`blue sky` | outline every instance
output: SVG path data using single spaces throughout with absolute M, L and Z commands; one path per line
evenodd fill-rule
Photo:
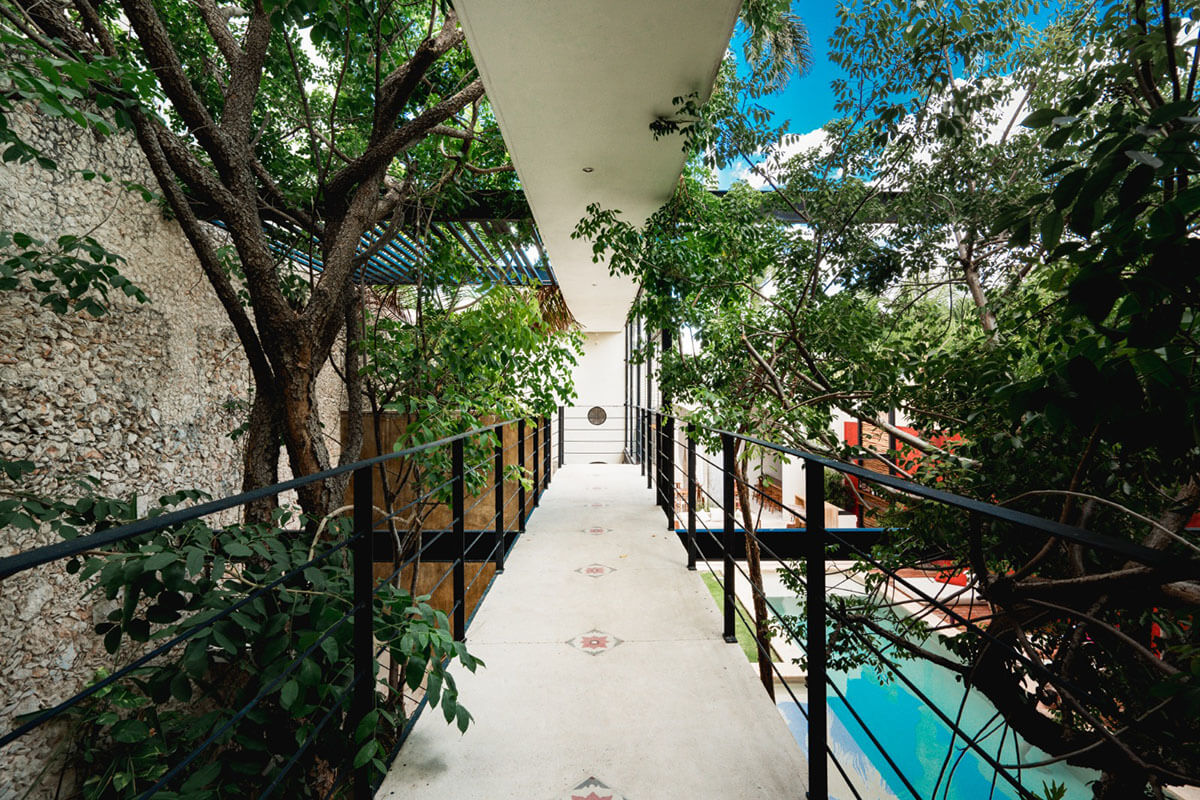
M 760 99 L 761 103 L 774 111 L 776 124 L 788 123 L 788 132 L 801 135 L 818 129 L 834 117 L 834 97 L 829 83 L 840 71 L 828 60 L 829 40 L 835 28 L 837 3 L 829 0 L 796 0 L 791 7 L 805 24 L 809 34 L 813 67 L 805 75 L 793 78 L 782 93 Z M 744 172 L 744 165 L 738 164 L 721 171 L 718 176 L 720 188 L 728 188 L 737 173 Z M 734 51 L 740 56 L 743 39 L 741 34 L 735 36 Z
M 819 128 L 834 116 L 834 98 L 829 84 L 839 71 L 828 60 L 828 42 L 836 24 L 836 3 L 828 0 L 803 0 L 793 3 L 793 10 L 804 22 L 809 32 L 813 66 L 806 75 L 793 79 L 781 94 L 765 99 L 763 104 L 775 110 L 778 121 L 790 120 L 789 130 L 793 133 L 802 134 Z

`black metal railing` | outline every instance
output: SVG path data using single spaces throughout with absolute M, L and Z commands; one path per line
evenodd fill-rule
M 173 763 L 138 796 L 142 798 L 177 789 L 201 754 L 220 740 L 282 684 L 327 639 L 349 624 L 352 642 L 352 675 L 329 677 L 341 683 L 341 693 L 283 765 L 263 765 L 261 798 L 270 796 L 305 755 L 316 737 L 332 720 L 341 719 L 343 731 L 356 732 L 360 723 L 377 705 L 379 659 L 390 644 L 376 642 L 376 596 L 407 569 L 426 563 L 448 563 L 429 595 L 450 578 L 453 599 L 448 611 L 454 640 L 463 641 L 473 613 L 467 616 L 469 594 L 491 564 L 502 574 L 506 555 L 551 481 L 553 440 L 549 416 L 498 422 L 434 442 L 397 451 L 237 495 L 204 503 L 0 558 L 0 580 L 94 552 L 137 546 L 138 540 L 227 512 L 236 512 L 251 503 L 349 475 L 353 524 L 345 535 L 315 553 L 316 538 L 306 562 L 247 592 L 243 597 L 132 659 L 128 664 L 60 702 L 23 717 L 12 729 L 0 735 L 0 750 L 54 720 L 180 647 L 185 647 L 254 602 L 302 587 L 314 567 L 333 564 L 333 555 L 349 553 L 352 590 L 348 610 L 293 659 L 275 670 L 275 677 L 225 720 L 197 747 Z M 372 470 L 395 460 L 426 456 L 449 449 L 450 463 L 445 479 L 399 508 L 378 510 Z M 401 514 L 421 504 L 448 504 L 451 521 L 447 528 L 416 531 L 416 546 L 402 553 L 391 527 Z M 354 767 L 348 758 L 336 766 L 337 776 L 326 798 L 349 783 L 355 800 L 366 800 L 375 792 L 367 765 Z M 487 524 L 468 532 L 467 515 L 491 496 L 495 512 Z M 486 448 L 487 440 L 495 440 L 492 453 L 477 463 L 464 464 L 467 442 Z M 386 760 L 391 762 L 426 703 L 422 697 Z M 468 476 L 479 478 L 492 474 L 470 508 L 466 506 Z M 387 578 L 376 578 L 376 562 L 394 566 Z M 516 440 L 505 447 L 502 429 L 516 427 Z M 481 564 L 469 583 L 465 572 L 468 562 Z M 236 576 L 217 580 L 240 585 Z M 515 501 L 515 521 L 508 509 Z
M 977 540 L 984 521 L 1041 534 L 1157 568 L 1196 572 L 1196 563 L 1180 564 L 1177 556 L 1127 541 L 961 496 L 795 448 L 736 433 L 696 425 L 685 420 L 683 442 L 677 441 L 673 415 L 629 404 L 627 408 L 628 454 L 640 464 L 671 529 L 681 537 L 690 570 L 702 559 L 720 585 L 724 640 L 735 643 L 738 618 L 755 636 L 758 652 L 770 652 L 772 644 L 757 637 L 757 626 L 737 602 L 737 576 L 746 581 L 756 602 L 764 601 L 773 626 L 800 649 L 807 665 L 807 705 L 799 700 L 774 661 L 770 661 L 776 684 L 781 684 L 808 724 L 808 798 L 828 798 L 830 763 L 838 771 L 853 796 L 862 797 L 848 771 L 830 748 L 827 735 L 829 689 L 882 757 L 909 796 L 921 800 L 922 795 L 844 692 L 829 676 L 828 630 L 830 622 L 883 665 L 951 731 L 951 748 L 958 740 L 993 771 L 993 781 L 1004 780 L 1020 797 L 1039 800 L 1023 783 L 1037 773 L 1014 773 L 905 675 L 894 659 L 836 603 L 828 602 L 827 571 L 833 552 L 856 560 L 921 606 L 941 614 L 948 627 L 970 631 L 1003 652 L 1031 676 L 1088 700 L 1094 693 L 1049 670 L 1039 659 L 990 633 L 946 598 L 929 592 L 881 562 L 870 549 L 888 530 L 827 527 L 825 520 L 827 470 L 889 490 L 909 504 L 927 500 L 966 515 L 971 538 Z M 803 463 L 805 492 L 803 509 L 766 494 L 739 474 L 736 464 L 738 450 L 747 446 Z M 741 565 L 749 540 L 758 546 L 763 559 L 780 563 L 804 562 L 794 575 L 804 598 L 803 618 L 783 613 Z M 804 525 L 773 537 L 736 519 L 739 486 L 758 502 L 778 506 Z M 699 482 L 697 464 L 705 462 L 720 479 L 720 490 Z M 719 453 L 710 458 L 696 448 L 700 437 L 720 442 Z M 949 752 L 937 779 L 948 786 Z M 676 494 L 677 475 L 687 494 L 678 508 Z M 713 510 L 720 512 L 720 525 L 710 525 Z M 709 522 L 702 518 L 701 510 L 709 511 Z M 678 449 L 687 453 L 679 464 Z M 812 756 L 823 751 L 829 759 Z

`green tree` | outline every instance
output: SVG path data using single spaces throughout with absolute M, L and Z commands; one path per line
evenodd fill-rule
M 421 279 L 413 287 L 398 287 L 380 297 L 367 316 L 363 339 L 365 391 L 371 412 L 371 434 L 376 452 L 406 448 L 455 435 L 491 421 L 549 415 L 574 396 L 572 373 L 583 339 L 570 319 L 554 320 L 551 297 L 562 298 L 556 291 L 491 284 L 468 284 L 477 267 L 451 249 L 443 249 L 435 261 L 437 279 Z M 451 467 L 448 449 L 443 448 L 406 459 L 397 470 L 380 468 L 383 508 L 394 508 L 401 493 L 418 498 L 449 480 Z M 415 553 L 428 514 L 449 499 L 448 486 L 389 522 L 400 544 L 396 556 L 400 562 Z M 466 464 L 489 463 L 496 437 L 469 438 L 463 443 Z M 490 470 L 469 470 L 465 478 L 468 495 L 484 491 L 492 484 Z M 387 414 L 400 423 L 400 436 L 394 441 L 385 441 L 382 422 Z M 507 457 L 510 476 L 528 480 Z
M 434 205 L 461 202 L 465 189 L 511 180 L 501 148 L 454 11 L 442 3 L 265 2 L 241 6 L 137 0 L 115 5 L 4 0 L 6 22 L 46 51 L 69 49 L 83 65 L 120 61 L 154 77 L 153 91 L 120 83 L 92 84 L 93 96 L 117 99 L 156 177 L 167 208 L 179 223 L 238 336 L 249 363 L 255 389 L 247 435 L 244 481 L 247 489 L 274 482 L 281 440 L 295 475 L 311 474 L 330 465 L 317 416 L 315 379 L 344 330 L 360 328 L 361 300 L 355 283 L 368 252 L 359 247 L 364 233 L 382 225 L 387 233 L 426 220 Z M 343 357 L 352 421 L 342 460 L 356 458 L 361 440 L 360 352 L 350 336 Z M 301 506 L 317 519 L 338 503 L 344 483 L 330 480 L 301 491 Z M 322 268 L 297 275 L 293 263 L 276 255 L 277 241 L 317 257 Z M 220 219 L 236 257 L 232 264 L 205 220 Z
M 849 77 L 835 85 L 844 117 L 828 127 L 825 147 L 787 160 L 770 146 L 781 130 L 737 99 L 718 95 L 689 122 L 662 121 L 656 132 L 677 132 L 718 164 L 741 158 L 776 192 L 762 198 L 742 187 L 718 202 L 691 183 L 639 233 L 600 208 L 579 226 L 619 270 L 641 277 L 647 293 L 636 310 L 654 327 L 687 327 L 699 346 L 694 354 L 666 354 L 660 373 L 667 394 L 700 407 L 702 419 L 845 458 L 878 457 L 840 444 L 828 431 L 834 408 L 887 428 L 880 414 L 903 408 L 920 434 L 891 431 L 922 455 L 917 478 L 1176 554 L 1178 569 L 1154 568 L 1055 540 L 1037 540 L 994 525 L 970 535 L 964 518 L 895 494 L 889 522 L 910 532 L 870 554 L 889 569 L 911 565 L 931 548 L 953 553 L 993 610 L 985 632 L 948 638 L 962 663 L 947 665 L 996 704 L 1009 726 L 1054 757 L 1103 771 L 1097 797 L 1127 797 L 1197 779 L 1197 540 L 1185 527 L 1200 498 L 1196 467 L 1196 271 L 1190 267 L 1195 231 L 1196 108 L 1194 5 L 1119 3 L 1063 9 L 1038 31 L 1027 24 L 1033 3 L 859 3 L 842 8 L 832 52 Z M 913 657 L 936 658 L 922 644 L 939 631 L 896 616 L 883 597 L 884 581 L 868 577 L 875 595 L 842 604 L 831 646 L 843 665 L 873 660 L 867 641 Z M 993 640 L 1048 663 L 1049 676 L 1022 665 Z M 762 213 L 781 209 L 804 222 L 785 230 Z M 1062 703 L 1051 716 L 1035 708 L 1052 688 Z M 933 443 L 939 432 L 963 437 L 952 453 Z M 904 451 L 881 456 L 899 469 Z

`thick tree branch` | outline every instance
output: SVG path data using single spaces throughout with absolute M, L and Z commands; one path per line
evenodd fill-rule
M 257 385 L 264 387 L 274 385 L 274 374 L 254 325 L 243 307 L 234 287 L 222 268 L 220 259 L 211 241 L 193 212 L 187 198 L 173 178 L 173 173 L 159 144 L 155 123 L 151 122 L 139 112 L 134 115 L 135 133 L 160 186 L 197 256 L 201 266 L 214 289 L 237 334 L 249 361 Z
M 228 18 L 218 9 L 214 0 L 192 0 L 216 45 L 226 60 L 231 69 L 235 68 L 240 61 L 244 54 L 228 26 Z
M 1164 674 L 1171 676 L 1179 674 L 1180 670 L 1169 664 L 1124 632 L 1093 616 L 1076 609 L 1042 600 L 1030 599 L 1029 602 L 1043 607 L 1060 611 L 1086 620 L 1093 625 L 1104 629 L 1105 633 L 1120 640 L 1132 648 L 1149 663 Z
M 449 8 L 440 31 L 436 35 L 425 38 L 406 62 L 384 78 L 380 87 L 379 102 L 376 109 L 374 138 L 393 126 L 394 120 L 401 112 L 431 65 L 445 53 L 462 42 L 465 36 L 458 26 L 457 15 Z
M 351 188 L 365 179 L 372 173 L 385 169 L 392 159 L 405 149 L 425 137 L 429 131 L 466 105 L 476 100 L 483 95 L 484 89 L 481 79 L 476 79 L 466 87 L 450 97 L 427 109 L 400 127 L 392 129 L 370 145 L 366 151 L 334 175 L 329 182 L 328 194 L 333 202 L 340 198 L 345 197 Z
M 251 118 L 263 76 L 263 68 L 273 30 L 270 13 L 265 10 L 261 0 L 257 0 L 254 4 L 242 47 L 243 57 L 231 66 L 231 76 L 220 123 L 236 146 L 246 148 L 245 156 L 252 156 L 251 137 Z
M 148 61 L 165 93 L 189 130 L 197 139 L 213 160 L 218 172 L 227 184 L 236 170 L 238 159 L 228 139 L 216 124 L 204 103 L 193 87 L 183 68 L 181 61 L 157 11 L 150 0 L 121 0 L 122 6 Z

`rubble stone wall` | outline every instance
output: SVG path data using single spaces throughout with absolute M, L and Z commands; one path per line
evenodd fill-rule
M 0 228 L 52 241 L 62 234 L 90 235 L 127 260 L 120 271 L 148 293 L 149 304 L 113 296 L 111 313 L 97 319 L 82 313 L 59 314 L 40 306 L 32 289 L 0 291 L 0 459 L 31 459 L 38 469 L 20 487 L 47 496 L 79 496 L 76 482 L 87 475 L 100 480 L 100 495 L 154 499 L 178 488 L 199 488 L 218 498 L 241 490 L 241 444 L 228 435 L 245 420 L 250 375 L 237 338 L 178 225 L 164 217 L 160 208 L 118 185 L 123 179 L 158 188 L 137 146 L 130 136 L 99 139 L 66 122 L 29 114 L 9 118 L 26 139 L 41 147 L 59 163 L 57 171 L 13 164 L 0 165 Z M 114 666 L 92 629 L 97 613 L 77 579 L 56 563 L 4 580 L 0 592 L 0 732 L 12 729 L 14 717 L 57 702 L 84 687 L 97 668 Z M 65 737 L 62 726 L 49 725 L 0 750 L 0 798 L 21 797 Z M 0 529 L 0 557 L 51 542 L 51 533 Z M 321 376 L 329 431 L 338 431 L 337 379 L 328 368 Z M 58 769 L 53 763 L 43 781 L 48 791 L 35 791 L 30 797 L 52 796 Z M 115 181 L 85 180 L 77 172 L 85 169 L 108 173 Z M 0 475 L 0 496 L 18 488 Z

